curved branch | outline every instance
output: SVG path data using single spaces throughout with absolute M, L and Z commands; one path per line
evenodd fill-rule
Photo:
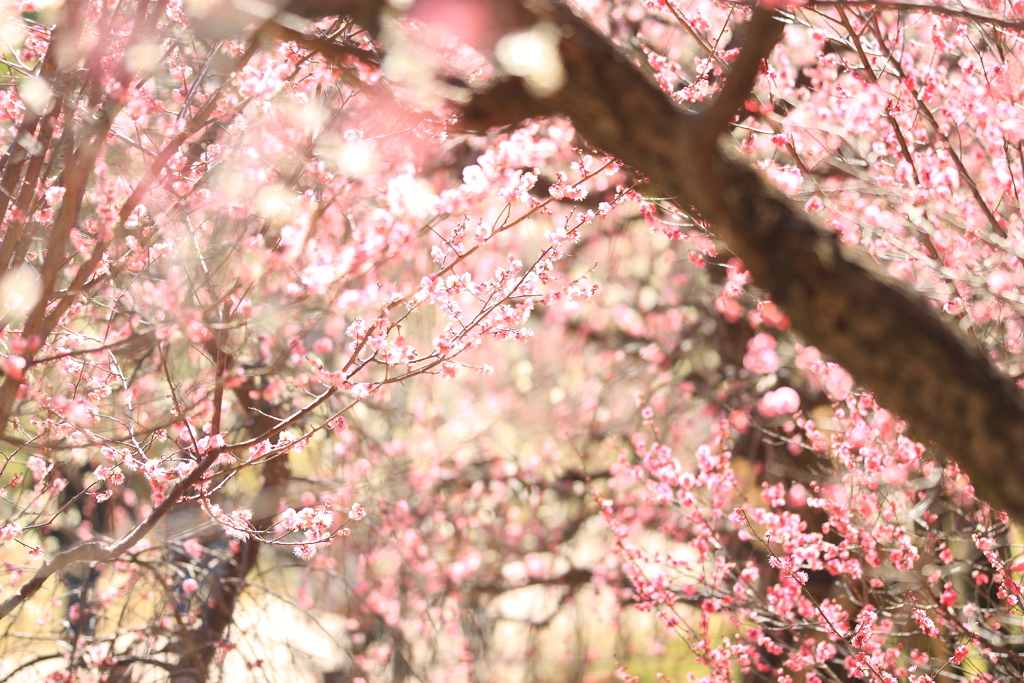
M 956 7 L 933 4 L 912 2 L 863 0 L 814 0 L 806 5 L 810 7 L 827 7 L 831 6 L 846 7 L 866 7 L 911 12 L 932 14 L 971 21 L 1010 31 L 1024 31 L 1024 20 L 1004 18 L 969 9 L 965 7 Z
M 883 404 L 908 421 L 917 439 L 935 441 L 959 462 L 985 500 L 1006 510 L 1017 519 L 1024 519 L 1024 398 L 1017 386 L 918 294 L 843 246 L 835 234 L 821 227 L 733 151 L 731 142 L 719 142 L 715 149 L 707 149 L 693 117 L 673 108 L 668 96 L 616 53 L 609 41 L 566 8 L 554 11 L 559 23 L 574 33 L 561 45 L 570 84 L 557 96 L 556 109 L 571 118 L 582 137 L 645 174 L 682 207 L 692 206 L 743 261 L 756 280 L 786 310 L 799 334 L 841 363 L 861 383 L 871 388 Z
M 706 220 L 792 319 L 795 330 L 849 370 L 857 381 L 873 389 L 882 403 L 908 421 L 917 439 L 935 441 L 957 460 L 984 499 L 1007 510 L 1015 518 L 1024 520 L 1024 400 L 1021 391 L 920 296 L 843 246 L 837 238 L 791 202 L 733 150 L 729 141 L 710 144 L 702 116 L 684 113 L 599 31 L 564 5 L 554 4 L 537 12 L 562 28 L 560 52 L 568 77 L 564 88 L 550 97 L 533 100 L 516 80 L 506 81 L 499 90 L 479 95 L 466 107 L 461 126 L 472 131 L 520 115 L 563 114 L 587 141 L 643 173 L 680 206 L 693 209 Z M 750 54 L 739 57 L 736 85 L 727 85 L 721 102 L 708 109 L 723 120 L 754 82 L 751 69 L 769 50 L 778 27 L 756 11 L 748 42 Z M 351 6 L 378 16 L 383 2 L 350 0 L 323 6 Z M 882 3 L 886 7 L 912 9 L 905 3 Z M 510 94 L 517 110 L 509 112 Z M 945 12 L 942 7 L 916 9 Z
M 179 501 L 183 494 L 199 481 L 203 475 L 216 461 L 224 450 L 215 449 L 203 457 L 192 472 L 178 483 L 161 503 L 151 512 L 149 516 L 119 540 L 108 545 L 95 541 L 86 542 L 59 553 L 37 570 L 35 574 L 13 595 L 0 604 L 0 618 L 5 617 L 36 593 L 50 576 L 75 563 L 108 561 L 121 556 L 147 535 L 156 525 Z
M 57 554 L 53 559 L 46 563 L 13 595 L 0 604 L 0 619 L 4 618 L 38 591 L 49 577 L 74 563 L 83 562 L 99 562 L 112 560 L 127 552 L 150 532 L 156 525 L 205 474 L 223 453 L 238 449 L 240 445 L 235 445 L 212 450 L 199 461 L 195 469 L 175 486 L 149 516 L 119 540 L 109 545 L 94 541 L 84 543 Z M 243 444 L 254 444 L 278 434 L 296 419 L 310 412 L 335 393 L 336 389 L 331 388 L 316 397 L 305 407 L 280 420 L 273 420 L 258 437 L 251 439 Z
M 759 74 L 762 62 L 767 59 L 782 36 L 784 27 L 777 14 L 759 6 L 754 10 L 751 20 L 743 27 L 746 35 L 740 54 L 728 74 L 724 85 L 701 116 L 704 132 L 709 143 L 713 144 L 714 140 L 721 134 L 727 132 L 733 119 L 742 109 L 750 95 Z

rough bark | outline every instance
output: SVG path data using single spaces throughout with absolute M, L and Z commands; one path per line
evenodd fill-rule
M 838 238 L 793 204 L 733 150 L 732 140 L 719 135 L 754 82 L 750 66 L 767 54 L 781 28 L 767 11 L 755 10 L 747 44 L 718 104 L 713 102 L 705 115 L 683 112 L 599 31 L 562 4 L 551 3 L 536 10 L 539 17 L 562 27 L 561 54 L 569 79 L 554 96 L 534 100 L 518 80 L 511 79 L 475 96 L 464 110 L 461 125 L 468 131 L 512 123 L 522 117 L 558 114 L 568 117 L 588 143 L 611 154 L 650 179 L 682 208 L 696 211 L 749 269 L 758 285 L 768 290 L 791 318 L 795 330 L 850 371 L 857 381 L 874 391 L 882 404 L 907 420 L 916 439 L 936 442 L 968 473 L 982 498 L 1024 520 L 1024 400 L 1018 387 L 923 298 L 838 242 Z M 294 5 L 306 16 L 339 12 L 361 17 L 379 17 L 385 3 L 365 0 Z

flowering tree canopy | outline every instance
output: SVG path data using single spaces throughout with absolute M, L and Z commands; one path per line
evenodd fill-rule
M 657 615 L 660 642 L 684 642 L 702 680 L 1018 681 L 1024 672 L 1018 527 L 1024 515 L 1023 221 L 1019 189 L 1024 181 L 1024 6 L 1014 3 L 620 1 L 412 0 L 1 1 L 0 318 L 0 531 L 6 580 L 0 602 L 13 680 L 223 680 L 242 667 L 274 669 L 248 596 L 261 591 L 304 612 L 343 616 L 333 644 L 348 654 L 335 673 L 346 680 L 505 679 L 488 661 L 504 625 L 518 623 L 534 639 L 579 600 L 605 605 L 618 625 L 630 609 Z M 515 617 L 508 606 L 533 589 L 548 611 Z M 594 655 L 581 652 L 572 676 L 583 678 Z

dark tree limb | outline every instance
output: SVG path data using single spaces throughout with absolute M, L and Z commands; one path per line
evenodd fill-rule
M 562 27 L 560 51 L 568 79 L 558 94 L 534 100 L 514 78 L 472 98 L 460 124 L 469 131 L 510 122 L 518 116 L 566 115 L 585 139 L 645 175 L 679 205 L 696 211 L 748 268 L 756 280 L 785 309 L 798 333 L 842 364 L 861 383 L 871 388 L 882 403 L 908 421 L 916 439 L 937 442 L 969 474 L 982 499 L 1007 510 L 1015 519 L 1024 519 L 1024 399 L 1018 387 L 917 293 L 881 272 L 874 264 L 843 246 L 838 239 L 790 201 L 735 152 L 728 138 L 709 145 L 709 130 L 721 129 L 748 96 L 759 65 L 779 37 L 779 27 L 767 12 L 755 10 L 745 46 L 722 91 L 722 99 L 712 103 L 705 114 L 686 114 L 601 33 L 562 4 L 549 3 L 536 11 L 540 18 Z M 379 17 L 384 3 L 370 0 L 342 0 L 317 4 L 320 11 Z
M 797 331 L 835 359 L 878 395 L 881 403 L 907 420 L 918 439 L 935 441 L 959 462 L 985 500 L 1010 512 L 1016 519 L 1024 519 L 1024 400 L 1018 387 L 995 367 L 988 357 L 941 317 L 924 298 L 842 245 L 836 235 L 819 225 L 734 152 L 728 139 L 705 151 L 702 130 L 693 117 L 671 107 L 668 96 L 617 55 L 613 46 L 588 24 L 562 7 L 552 13 L 574 36 L 562 44 L 570 83 L 557 95 L 556 110 L 570 117 L 583 137 L 648 176 L 682 206 L 692 206 L 744 262 L 756 279 L 789 314 Z
M 759 7 L 754 10 L 751 20 L 745 27 L 746 38 L 739 55 L 730 71 L 724 84 L 711 103 L 700 115 L 707 141 L 711 147 L 719 135 L 728 132 L 730 125 L 737 114 L 742 112 L 760 73 L 762 62 L 767 59 L 782 36 L 784 26 L 775 13 Z

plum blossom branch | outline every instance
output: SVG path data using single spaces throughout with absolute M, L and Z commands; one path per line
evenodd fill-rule
M 835 625 L 817 600 L 806 587 L 807 581 L 807 574 L 799 570 L 792 559 L 784 559 L 779 557 L 772 548 L 768 539 L 761 537 L 753 526 L 743 510 L 737 508 L 734 512 L 734 517 L 746 526 L 749 531 L 765 548 L 769 555 L 771 565 L 781 573 L 789 577 L 797 583 L 806 597 L 810 600 L 818 614 L 827 626 L 831 635 L 844 643 L 852 654 L 859 650 Z M 870 670 L 876 680 L 882 683 L 895 683 L 895 677 L 880 672 L 871 661 L 863 658 L 862 663 Z
M 758 76 L 761 72 L 762 62 L 767 59 L 782 36 L 785 25 L 777 14 L 758 5 L 754 10 L 751 19 L 744 29 L 747 37 L 737 59 L 727 74 L 725 84 L 714 97 L 709 107 L 701 113 L 699 126 L 703 126 L 709 145 L 714 143 L 720 135 L 728 130 L 729 125 L 748 99 Z
M 932 4 L 883 0 L 879 1 L 865 0 L 811 0 L 806 5 L 810 7 L 862 7 L 921 13 L 966 19 L 981 24 L 985 24 L 1010 31 L 1024 31 L 1024 20 L 1007 18 L 983 13 L 963 7 L 954 7 L 937 2 Z

